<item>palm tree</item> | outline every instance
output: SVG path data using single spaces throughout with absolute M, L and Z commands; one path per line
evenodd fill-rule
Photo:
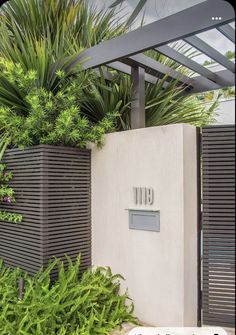
M 20 64 L 25 71 L 36 70 L 38 78 L 38 86 L 54 92 L 57 90 L 59 77 L 55 74 L 60 70 L 64 70 L 72 59 L 81 51 L 105 40 L 126 33 L 129 29 L 134 17 L 129 18 L 128 21 L 118 17 L 115 10 L 115 6 L 105 11 L 99 10 L 85 0 L 12 0 L 3 5 L 0 18 L 0 33 L 1 37 L 0 52 L 0 57 Z M 187 122 L 192 124 L 201 125 L 212 121 L 215 104 L 208 110 L 195 96 L 184 97 L 179 95 L 181 89 L 175 80 L 170 80 L 168 86 L 163 90 L 163 85 L 168 77 L 167 75 L 155 85 L 146 84 L 146 126 Z M 131 96 L 130 97 L 131 85 L 130 78 L 113 71 L 113 80 L 108 83 L 101 72 L 100 77 L 96 76 L 90 87 L 84 88 L 84 99 L 78 101 L 84 114 L 92 121 L 97 122 L 107 113 L 119 108 L 120 114 L 120 121 L 117 129 L 130 129 L 129 117 Z M 0 74 L 0 103 L 25 112 L 27 108 L 22 101 L 21 92 Z M 155 52 L 148 55 L 173 68 L 178 67 L 178 71 L 185 71 L 184 68 L 162 55 Z M 73 69 L 65 75 L 70 76 L 80 71 L 80 67 Z M 140 6 L 145 4 L 142 0 Z

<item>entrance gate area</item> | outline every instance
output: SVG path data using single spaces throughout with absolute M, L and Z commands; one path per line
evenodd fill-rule
M 235 126 L 223 126 L 203 127 L 202 132 L 201 148 L 202 164 L 202 252 L 202 323 L 205 325 L 211 325 L 229 327 L 235 327 L 235 239 L 235 158 Z

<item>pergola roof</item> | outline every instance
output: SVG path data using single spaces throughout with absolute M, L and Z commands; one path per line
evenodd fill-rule
M 224 55 L 197 36 L 197 34 L 208 31 L 215 28 L 226 38 L 235 44 L 235 29 L 229 24 L 235 21 L 234 9 L 229 2 L 222 0 L 208 0 L 182 11 L 149 24 L 123 35 L 101 43 L 82 52 L 73 61 L 72 66 L 82 61 L 84 69 L 95 69 L 103 66 L 114 69 L 132 76 L 132 93 L 131 126 L 133 128 L 145 127 L 145 81 L 154 85 L 161 78 L 167 74 L 167 80 L 176 79 L 184 89 L 184 94 L 198 93 L 233 86 L 235 81 L 235 64 Z M 168 44 L 182 40 L 190 45 L 222 66 L 223 70 L 214 72 L 181 53 Z M 159 62 L 143 53 L 148 50 L 154 50 L 168 57 L 177 63 L 186 67 L 190 70 L 194 72 L 195 76 L 188 76 Z
M 215 28 L 234 44 L 235 42 L 235 30 L 228 24 L 235 20 L 235 16 L 233 8 L 227 1 L 219 0 L 209 0 L 204 2 L 130 32 L 126 34 L 101 43 L 84 51 L 75 58 L 74 62 L 79 62 L 86 60 L 83 65 L 84 69 L 96 68 L 102 65 L 118 70 L 127 74 L 131 74 L 131 66 L 141 66 L 146 70 L 151 70 L 152 74 L 145 74 L 145 80 L 150 83 L 155 83 L 158 79 L 164 75 L 169 74 L 170 78 L 179 79 L 180 83 L 185 84 L 188 93 L 202 92 L 221 88 L 234 85 L 234 79 L 235 67 L 234 63 L 218 51 L 195 35 Z M 225 69 L 215 73 L 172 48 L 168 44 L 179 40 L 183 40 L 213 60 L 222 65 Z M 151 49 L 156 51 L 197 73 L 199 75 L 190 78 L 175 70 L 171 69 L 157 61 L 143 54 L 143 52 Z

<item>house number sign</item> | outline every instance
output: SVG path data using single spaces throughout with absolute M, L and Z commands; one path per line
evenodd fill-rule
M 137 205 L 152 205 L 154 202 L 154 192 L 153 188 L 145 187 L 133 187 L 134 199 L 134 203 Z

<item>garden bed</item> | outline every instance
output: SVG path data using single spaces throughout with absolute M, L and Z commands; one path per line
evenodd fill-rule
M 80 276 L 80 257 L 73 264 L 68 257 L 69 267 L 66 269 L 63 263 L 57 259 L 49 264 L 48 268 L 34 276 L 30 276 L 26 273 L 17 269 L 10 269 L 4 266 L 0 259 L 0 335 L 16 334 L 39 335 L 109 335 L 114 329 L 118 329 L 125 323 L 130 323 L 138 321 L 132 316 L 133 306 L 130 304 L 128 294 L 120 295 L 120 284 L 121 276 L 112 274 L 109 268 L 105 268 L 89 269 Z M 18 281 L 21 276 L 25 281 L 25 293 L 20 301 L 18 297 Z M 58 279 L 51 283 L 51 274 L 56 267 L 59 274 Z

